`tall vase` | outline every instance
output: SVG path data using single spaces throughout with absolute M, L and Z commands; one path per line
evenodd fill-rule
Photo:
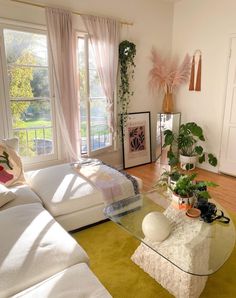
M 165 93 L 165 96 L 164 96 L 162 108 L 164 113 L 172 113 L 174 108 L 173 105 L 173 100 L 172 93 Z

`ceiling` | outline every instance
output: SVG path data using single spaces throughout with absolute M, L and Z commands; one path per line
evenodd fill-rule
M 163 0 L 163 1 L 177 3 L 175 2 L 180 2 L 182 0 Z

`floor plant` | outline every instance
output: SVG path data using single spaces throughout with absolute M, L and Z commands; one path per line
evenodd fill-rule
M 171 130 L 164 130 L 164 147 L 169 147 L 167 154 L 168 159 L 171 166 L 175 166 L 180 161 L 184 165 L 183 169 L 188 170 L 193 169 L 195 166 L 194 159 L 186 159 L 191 161 L 189 162 L 182 162 L 181 158 L 188 157 L 194 157 L 197 162 L 202 163 L 208 161 L 210 165 L 215 166 L 217 165 L 217 158 L 211 153 L 206 153 L 200 143 L 205 141 L 203 130 L 199 125 L 194 122 L 188 122 L 180 126 L 179 135 L 174 134 Z M 178 151 L 180 156 L 173 152 L 173 147 L 177 145 Z

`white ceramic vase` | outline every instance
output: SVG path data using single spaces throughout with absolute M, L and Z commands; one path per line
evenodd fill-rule
M 183 170 L 191 170 L 195 169 L 195 168 L 197 161 L 198 156 L 185 156 L 180 154 L 180 166 Z M 192 166 L 188 169 L 187 168 L 188 163 L 190 165 Z
M 180 209 L 186 210 L 192 207 L 194 203 L 195 198 L 193 197 L 195 196 L 187 197 L 182 197 L 178 195 L 173 192 L 172 193 L 172 200 L 176 206 L 177 206 L 179 210 Z

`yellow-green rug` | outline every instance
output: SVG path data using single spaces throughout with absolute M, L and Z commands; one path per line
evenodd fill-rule
M 153 279 L 130 260 L 131 255 L 139 244 L 139 242 L 122 229 L 111 222 L 106 222 L 95 226 L 72 234 L 77 241 L 86 251 L 90 258 L 90 264 L 92 270 L 114 298 L 147 298 L 151 297 L 164 298 L 173 297 Z M 201 298 L 236 298 L 236 248 L 229 259 L 219 271 L 209 277 L 206 287 L 202 293 Z M 231 216 L 236 224 L 236 215 Z

